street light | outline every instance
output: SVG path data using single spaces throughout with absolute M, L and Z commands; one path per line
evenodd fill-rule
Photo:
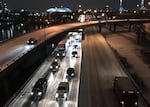
M 148 3 L 148 6 L 150 6 L 150 0 Z

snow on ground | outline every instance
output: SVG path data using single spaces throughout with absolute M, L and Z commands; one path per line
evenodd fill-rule
M 136 43 L 136 37 L 135 33 L 131 32 L 114 33 L 109 33 L 111 32 L 107 33 L 108 34 L 103 36 L 105 36 L 107 41 L 110 45 L 113 48 L 122 56 L 126 58 L 128 63 L 131 65 L 130 72 L 135 73 L 140 80 L 142 81 L 144 85 L 142 87 L 142 91 L 144 96 L 145 96 L 149 103 L 150 105 L 150 64 L 146 64 L 142 59 L 142 55 L 140 51 L 144 49 L 146 48 L 142 46 L 141 46 Z

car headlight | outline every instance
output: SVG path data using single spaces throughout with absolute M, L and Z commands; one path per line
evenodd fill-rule
M 59 53 L 57 53 L 57 56 L 59 56 Z
M 42 94 L 42 92 L 38 92 L 38 95 L 41 96 Z
M 124 101 L 120 101 L 121 104 L 124 105 Z
M 56 69 L 58 69 L 58 66 L 56 66 Z
M 57 92 L 55 97 L 58 98 L 58 94 Z
M 35 93 L 32 92 L 29 94 L 33 95 Z
M 137 100 L 135 103 L 136 107 L 138 104 Z
M 31 43 L 34 43 L 34 41 L 31 41 Z
M 71 76 L 74 76 L 74 73 L 72 73 Z
M 50 66 L 51 70 L 53 67 L 54 66 Z
M 65 92 L 64 94 L 64 98 L 67 98 L 67 94 Z

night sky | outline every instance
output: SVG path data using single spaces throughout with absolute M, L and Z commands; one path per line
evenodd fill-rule
M 76 10 L 79 4 L 81 4 L 83 9 L 94 8 L 100 9 L 104 7 L 106 4 L 110 4 L 108 5 L 111 6 L 114 10 L 118 10 L 119 6 L 119 0 L 3 0 L 6 1 L 9 9 L 12 10 L 18 10 L 22 8 L 27 9 L 25 10 L 30 10 L 45 11 L 50 7 L 54 7 L 63 5 L 64 7 L 68 7 L 72 9 L 72 10 Z M 132 9 L 136 8 L 136 4 L 140 4 L 140 0 L 123 0 L 123 5 L 125 9 Z M 145 4 L 147 5 L 148 0 L 145 0 Z

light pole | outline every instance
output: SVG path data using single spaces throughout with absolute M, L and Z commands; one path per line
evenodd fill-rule
M 146 10 L 146 7 L 144 5 L 144 1 L 146 0 L 141 0 L 140 9 L 142 10 Z
M 119 12 L 127 11 L 123 8 L 123 0 L 120 0 L 120 3 Z
M 150 0 L 148 3 L 148 8 L 150 5 Z

